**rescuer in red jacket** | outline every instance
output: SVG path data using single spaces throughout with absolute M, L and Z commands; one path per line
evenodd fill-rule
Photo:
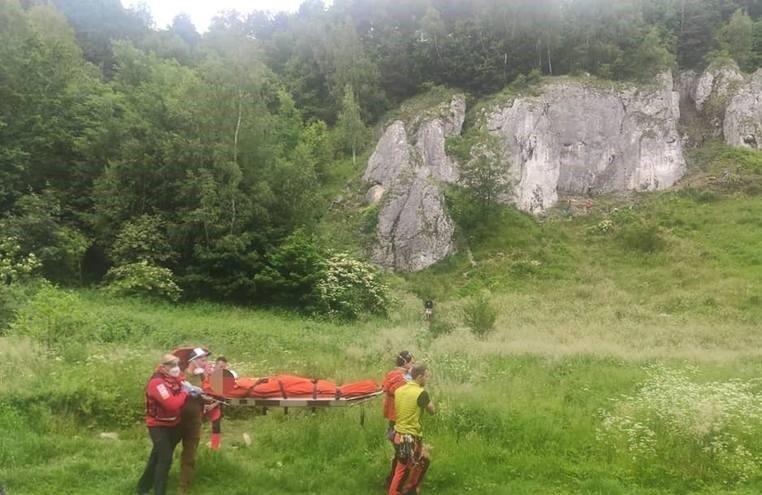
M 174 449 L 180 438 L 179 424 L 181 419 L 181 411 L 189 394 L 199 393 L 194 390 L 190 392 L 183 390 L 179 358 L 169 353 L 163 357 L 147 384 L 145 399 L 146 413 L 145 420 L 153 446 L 145 469 L 138 483 L 137 490 L 139 494 L 148 494 L 153 487 L 155 495 L 165 495 L 168 475 L 170 470 Z

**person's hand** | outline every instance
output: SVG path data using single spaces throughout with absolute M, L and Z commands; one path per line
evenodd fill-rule
M 183 381 L 181 384 L 183 389 L 190 395 L 193 397 L 198 397 L 203 394 L 203 390 L 199 387 L 193 385 L 187 381 Z

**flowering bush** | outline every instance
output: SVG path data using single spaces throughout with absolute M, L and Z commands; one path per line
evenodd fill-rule
M 321 312 L 344 319 L 355 319 L 364 313 L 379 314 L 385 314 L 388 308 L 389 302 L 388 288 L 375 268 L 364 262 L 353 259 L 346 254 L 340 253 L 330 257 L 327 261 L 324 273 L 316 285 L 318 304 Z
M 756 392 L 751 383 L 738 380 L 722 382 L 696 383 L 691 381 L 688 372 L 655 367 L 648 369 L 649 378 L 634 395 L 621 397 L 612 410 L 602 412 L 602 421 L 597 432 L 599 439 L 609 444 L 620 453 L 624 454 L 638 471 L 651 471 L 659 466 L 665 471 L 651 474 L 660 477 L 676 475 L 682 480 L 729 483 L 745 481 L 759 470 L 758 438 L 762 416 L 762 395 Z
M 33 275 L 41 267 L 41 263 L 37 257 L 32 253 L 25 255 L 21 254 L 21 248 L 17 239 L 13 237 L 0 239 L 0 284 L 8 285 Z
M 146 296 L 174 301 L 178 300 L 182 292 L 175 282 L 171 270 L 156 266 L 144 261 L 140 261 L 113 268 L 106 274 L 107 290 L 115 294 L 125 296 Z

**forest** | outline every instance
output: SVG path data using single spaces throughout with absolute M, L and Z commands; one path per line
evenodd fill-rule
M 365 252 L 342 245 L 320 228 L 327 211 L 362 168 L 385 115 L 405 100 L 437 86 L 461 89 L 473 98 L 488 95 L 531 73 L 549 76 L 591 74 L 603 79 L 646 81 L 663 68 L 700 70 L 716 59 L 734 59 L 748 73 L 762 66 L 762 2 L 755 0 L 389 0 L 336 0 L 328 7 L 319 0 L 306 0 L 296 13 L 223 12 L 201 34 L 186 15 L 178 15 L 168 28 L 157 28 L 146 9 L 127 10 L 116 0 L 0 0 L 0 258 L 7 265 L 0 273 L 6 283 L 35 272 L 63 286 L 107 285 L 127 293 L 138 287 L 175 299 L 185 297 L 320 310 L 319 282 L 341 251 L 345 265 L 364 269 Z

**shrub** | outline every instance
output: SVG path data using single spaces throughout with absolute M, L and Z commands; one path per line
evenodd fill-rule
M 440 318 L 435 315 L 429 323 L 428 329 L 430 334 L 435 338 L 441 336 L 450 334 L 454 330 L 455 326 L 450 322 L 446 320 Z
M 758 441 L 760 414 L 762 399 L 752 383 L 735 380 L 724 382 L 694 383 L 687 372 L 656 367 L 648 368 L 648 379 L 634 395 L 619 397 L 614 408 L 601 413 L 602 421 L 598 429 L 598 438 L 619 453 L 640 473 L 655 479 L 671 477 L 680 482 L 699 479 L 703 482 L 737 483 L 747 479 L 758 471 L 755 458 L 760 454 Z
M 647 254 L 652 254 L 658 252 L 666 245 L 666 241 L 662 236 L 659 226 L 651 222 L 642 221 L 636 223 L 630 224 L 622 228 L 618 235 L 619 240 L 625 249 Z
M 21 247 L 18 240 L 14 237 L 0 239 L 0 285 L 7 285 L 24 280 L 30 277 L 39 270 L 41 264 L 37 257 L 32 253 L 25 255 L 21 253 Z
M 255 275 L 263 269 L 264 261 L 261 254 L 252 247 L 254 243 L 254 233 L 249 232 L 236 235 L 230 234 L 214 240 L 208 244 L 197 244 L 194 248 L 193 259 L 185 269 L 180 280 L 183 288 L 194 296 L 221 297 L 233 300 L 242 303 L 249 302 L 257 296 L 254 279 Z
M 43 279 L 38 279 L 34 281 L 25 283 L 15 283 L 8 285 L 0 284 L 0 335 L 4 334 L 7 328 L 15 318 L 16 314 L 34 295 L 40 287 L 48 283 Z
M 73 360 L 78 360 L 88 349 L 81 344 L 94 343 L 106 343 L 134 341 L 147 335 L 156 335 L 158 325 L 133 311 L 116 311 L 111 307 L 93 305 L 78 292 L 59 289 L 44 280 L 38 283 L 13 286 L 9 287 L 12 298 L 9 303 L 13 318 L 7 333 L 11 335 L 32 337 L 33 340 L 47 345 L 62 353 Z M 0 318 L 6 309 L 0 306 Z
M 301 231 L 297 231 L 292 234 L 275 250 L 267 255 L 267 266 L 253 278 L 260 298 L 280 305 L 303 308 L 309 308 L 315 305 L 315 288 L 318 281 L 323 278 L 324 266 L 324 255 L 314 241 Z
M 80 299 L 75 293 L 58 289 L 49 283 L 43 283 L 29 301 L 18 309 L 15 321 L 10 326 L 10 334 L 29 336 L 47 345 L 66 344 L 80 344 L 94 340 L 96 337 L 93 326 L 96 317 L 84 307 Z
M 377 270 L 367 263 L 353 259 L 346 254 L 336 254 L 328 259 L 323 277 L 317 284 L 317 295 L 319 311 L 325 314 L 343 319 L 356 319 L 365 313 L 386 315 L 390 301 L 387 287 Z
M 607 220 L 611 223 L 606 226 L 606 232 L 613 232 L 613 238 L 626 250 L 646 254 L 652 254 L 661 250 L 667 245 L 661 228 L 655 220 L 641 217 L 633 209 L 616 209 L 609 214 Z M 590 233 L 595 232 L 594 228 L 588 231 Z
M 165 228 L 164 222 L 158 216 L 144 215 L 127 222 L 122 226 L 114 242 L 111 252 L 112 261 L 117 265 L 123 265 L 143 261 L 158 265 L 165 263 L 173 259 L 175 255 L 164 234 Z
M 692 200 L 697 203 L 710 203 L 715 201 L 718 199 L 718 195 L 714 192 L 710 190 L 702 188 L 690 187 L 685 188 L 681 189 L 677 192 L 678 195 Z
M 25 356 L 26 360 L 16 362 L 17 368 L 25 371 L 11 390 L 0 391 L 0 429 L 3 425 L 2 410 L 3 404 L 21 413 L 30 430 L 44 431 L 54 425 L 72 421 L 84 427 L 113 428 L 130 428 L 141 418 L 144 381 L 150 373 L 152 361 L 137 351 L 121 348 L 116 352 L 107 348 L 102 353 L 94 352 L 94 347 L 88 350 L 87 346 L 79 345 L 78 349 L 83 349 L 77 362 L 71 362 L 60 348 L 53 349 L 55 359 L 34 359 L 38 354 Z
M 135 262 L 112 269 L 106 274 L 107 290 L 111 293 L 122 296 L 139 296 L 177 301 L 181 294 L 181 290 L 175 282 L 172 272 L 168 269 L 150 264 L 146 261 Z
M 497 317 L 497 311 L 491 303 L 488 292 L 482 291 L 480 294 L 472 298 L 463 308 L 463 317 L 465 325 L 469 327 L 474 335 L 480 338 L 484 337 L 494 329 Z
M 63 223 L 61 205 L 53 193 L 47 191 L 40 194 L 30 194 L 18 199 L 13 210 L 0 221 L 0 230 L 6 235 L 15 238 L 22 252 L 33 253 L 40 262 L 43 275 L 50 280 L 63 281 L 79 280 L 81 276 L 81 263 L 85 253 L 92 241 L 76 229 Z

